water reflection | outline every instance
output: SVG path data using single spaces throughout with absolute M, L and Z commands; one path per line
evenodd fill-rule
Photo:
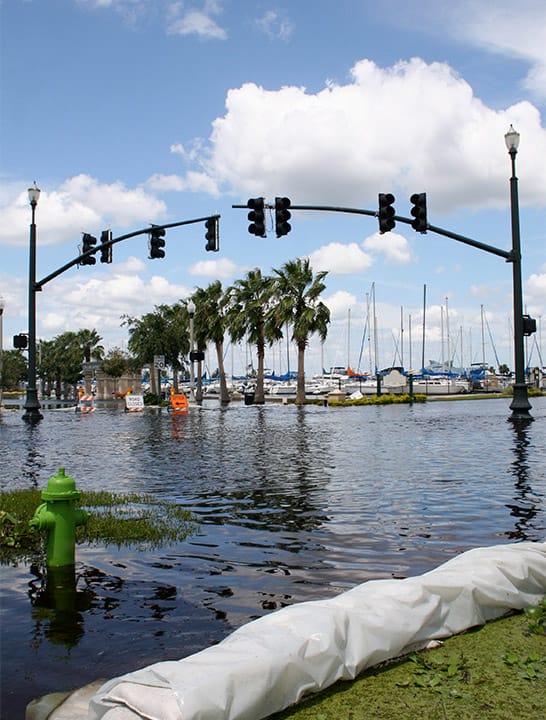
M 29 568 L 35 579 L 29 583 L 29 596 L 32 607 L 32 617 L 35 622 L 34 646 L 40 643 L 42 636 L 54 644 L 64 646 L 70 649 L 75 646 L 84 635 L 84 617 L 83 613 L 91 608 L 93 593 L 87 588 L 78 591 L 74 566 L 50 568 L 43 573 L 36 565 Z
M 77 546 L 76 585 L 67 585 L 64 596 L 35 569 L 29 594 L 29 567 L 3 568 L 2 603 L 11 620 L 2 627 L 3 670 L 7 672 L 2 692 L 28 699 L 59 688 L 59 642 L 70 648 L 70 662 L 62 661 L 62 681 L 78 686 L 101 675 L 109 677 L 161 659 L 182 657 L 220 639 L 234 627 L 285 604 L 331 596 L 368 579 L 423 573 L 465 549 L 513 540 L 541 540 L 546 533 L 544 491 L 546 398 L 538 398 L 533 407 L 535 421 L 526 427 L 505 422 L 508 407 L 501 400 L 342 409 L 280 406 L 204 405 L 181 417 L 149 410 L 140 415 L 98 409 L 92 416 L 80 418 L 72 412 L 50 411 L 36 428 L 22 423 L 19 413 L 2 417 L 0 488 L 45 487 L 50 476 L 64 466 L 82 490 L 151 493 L 161 500 L 176 502 L 198 515 L 199 533 L 176 545 L 154 551 Z M 21 716 L 20 705 L 10 716 Z
M 529 478 L 530 472 L 529 455 L 530 439 L 529 434 L 531 421 L 527 422 L 512 423 L 514 436 L 512 449 L 514 457 L 509 469 L 515 480 L 515 489 L 514 502 L 506 505 L 510 510 L 510 515 L 516 518 L 515 530 L 508 532 L 507 536 L 512 539 L 537 541 L 542 539 L 534 530 L 534 520 L 537 516 L 541 508 L 543 496 L 533 490 Z

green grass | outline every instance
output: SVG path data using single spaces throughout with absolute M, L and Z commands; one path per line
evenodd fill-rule
M 379 396 L 375 395 L 365 396 L 359 399 L 352 399 L 348 398 L 340 401 L 328 400 L 328 405 L 332 407 L 343 407 L 359 405 L 378 405 L 397 404 L 420 403 L 426 402 L 426 395 L 422 394 L 415 394 L 411 396 L 408 394 L 384 394 Z
M 271 716 L 271 720 L 529 720 L 546 717 L 546 600 L 539 607 L 489 623 L 482 627 L 447 639 L 441 647 L 409 656 L 405 659 L 367 671 L 354 681 L 339 683 L 298 705 Z
M 179 542 L 197 531 L 198 526 L 193 515 L 180 505 L 157 500 L 154 496 L 133 493 L 117 494 L 101 491 L 97 492 L 82 492 L 77 507 L 88 510 L 91 516 L 87 524 L 76 529 L 76 543 L 112 544 L 118 547 L 129 546 L 156 548 L 171 542 Z M 42 536 L 28 524 L 36 509 L 42 502 L 40 490 L 35 489 L 0 492 L 0 563 L 15 562 L 40 555 L 42 548 Z

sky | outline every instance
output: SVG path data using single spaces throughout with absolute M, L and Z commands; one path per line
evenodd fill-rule
M 289 197 L 293 204 L 377 210 L 379 193 L 394 193 L 396 215 L 409 218 L 412 193 L 427 193 L 428 223 L 503 250 L 511 249 L 510 183 L 511 165 L 504 138 L 511 124 L 521 135 L 517 156 L 524 312 L 537 319 L 538 332 L 526 341 L 527 360 L 533 366 L 546 364 L 546 59 L 546 4 L 541 0 L 383 0 L 312 0 L 0 0 L 0 294 L 3 300 L 3 348 L 12 349 L 12 335 L 27 331 L 30 208 L 27 191 L 34 181 L 42 191 L 36 211 L 38 280 L 78 257 L 82 234 L 111 229 L 114 238 L 150 226 L 220 214 L 220 252 L 205 252 L 205 223 L 191 223 L 166 232 L 166 259 L 148 259 L 147 234 L 115 244 L 112 263 L 75 267 L 45 285 L 37 297 L 37 338 L 50 339 L 69 329 L 96 328 L 106 349 L 128 346 L 123 316 L 139 317 L 161 304 L 172 304 L 220 278 L 225 288 L 257 266 L 267 275 L 292 259 L 309 257 L 314 271 L 328 270 L 323 299 L 332 313 L 325 345 L 311 338 L 305 370 L 310 375 L 335 365 L 366 371 L 395 364 L 418 370 L 423 358 L 467 366 L 472 362 L 505 363 L 513 370 L 512 266 L 502 258 L 434 233 L 419 234 L 403 222 L 381 236 L 374 216 L 324 211 L 292 211 L 290 234 L 277 239 L 269 211 L 266 239 L 249 234 L 246 209 L 232 208 L 254 197 Z M 280 344 L 267 353 L 266 365 L 277 373 L 296 368 L 295 351 Z M 239 346 L 227 350 L 228 368 L 239 374 L 256 354 Z

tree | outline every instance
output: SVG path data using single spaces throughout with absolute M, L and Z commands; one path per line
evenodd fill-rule
M 271 312 L 279 328 L 287 325 L 292 327 L 292 340 L 296 344 L 298 352 L 298 366 L 296 404 L 303 404 L 305 400 L 305 380 L 304 367 L 305 351 L 311 334 L 318 333 L 322 342 L 326 339 L 328 325 L 330 321 L 330 312 L 326 305 L 319 299 L 326 286 L 323 281 L 328 273 L 324 270 L 314 275 L 308 258 L 286 262 L 281 268 L 272 270 L 277 275 L 275 287 L 276 302 Z
M 182 365 L 181 355 L 187 355 L 189 349 L 188 322 L 187 310 L 182 303 L 177 303 L 172 306 L 163 305 L 155 308 L 154 313 L 149 313 L 139 318 L 124 316 L 122 324 L 128 326 L 129 330 L 128 348 L 140 364 L 153 366 L 154 355 L 164 355 L 166 364 L 172 365 L 175 387 L 175 391 L 178 387 L 178 375 Z M 152 372 L 152 393 L 159 395 L 160 389 L 156 387 L 155 373 Z
M 282 338 L 282 326 L 277 323 L 275 318 L 269 313 L 275 288 L 274 278 L 267 276 L 262 276 L 261 269 L 257 268 L 248 272 L 246 278 L 236 281 L 232 287 L 227 291 L 229 329 L 232 340 L 236 342 L 242 340 L 246 335 L 249 343 L 255 345 L 257 350 L 258 366 L 255 394 L 255 403 L 264 404 L 264 367 L 265 347 Z
M 126 353 L 124 353 L 121 349 L 116 347 L 111 349 L 101 363 L 100 368 L 105 374 L 111 377 L 118 378 L 122 376 L 129 368 L 129 360 Z
M 66 384 L 72 387 L 72 393 L 75 397 L 77 384 L 82 377 L 82 364 L 84 355 L 76 332 L 68 331 L 54 338 L 50 358 L 54 371 L 56 386 L 56 394 L 59 399 L 63 393 L 63 386 Z
M 3 352 L 2 357 L 2 363 L 1 386 L 3 390 L 14 390 L 19 388 L 20 383 L 26 380 L 27 376 L 27 362 L 22 350 L 8 350 Z
M 204 351 L 208 342 L 214 343 L 216 351 L 218 364 L 218 372 L 220 383 L 220 402 L 225 405 L 229 403 L 230 398 L 227 386 L 224 362 L 224 342 L 227 323 L 226 310 L 226 298 L 220 281 L 215 281 L 206 288 L 199 288 L 191 295 L 196 307 L 194 322 L 195 340 L 199 350 Z M 198 377 L 201 374 L 199 370 Z
M 90 363 L 93 356 L 97 360 L 101 360 L 104 356 L 104 347 L 100 343 L 102 339 L 98 334 L 96 330 L 80 329 L 77 334 L 77 339 L 82 350 L 84 362 Z

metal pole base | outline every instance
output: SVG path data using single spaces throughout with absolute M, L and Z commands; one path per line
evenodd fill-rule
M 512 414 L 509 419 L 517 421 L 522 420 L 531 420 L 533 419 L 529 412 L 532 407 L 528 399 L 526 384 L 516 383 L 513 387 L 513 399 L 510 405 L 510 409 L 512 410 Z
M 25 412 L 22 417 L 23 420 L 32 424 L 39 422 L 44 417 L 40 412 L 40 404 L 37 397 L 37 393 L 36 389 L 28 389 L 26 400 L 24 406 Z

